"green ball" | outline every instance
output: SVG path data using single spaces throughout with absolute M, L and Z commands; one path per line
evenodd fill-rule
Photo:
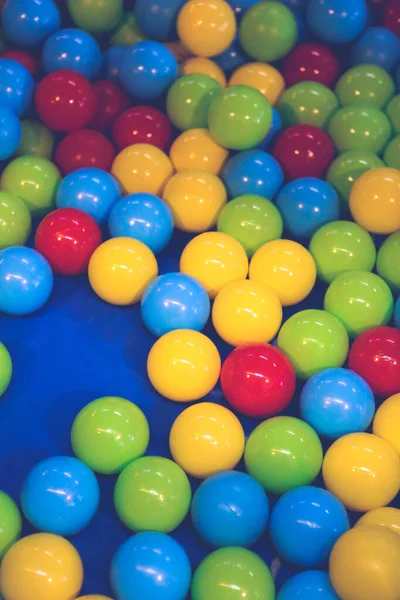
M 4 394 L 8 387 L 11 380 L 12 374 L 12 362 L 11 357 L 5 345 L 0 342 L 0 397 Z
M 54 164 L 46 159 L 30 155 L 25 155 L 17 158 L 10 162 L 4 170 L 0 182 L 0 188 L 14 195 L 18 196 L 24 200 L 33 216 L 42 216 L 53 209 L 55 205 L 55 196 L 57 188 L 61 180 L 60 172 Z
M 213 78 L 207 75 L 201 74 L 188 74 L 179 78 L 173 83 L 168 92 L 166 102 L 166 108 L 168 116 L 172 123 L 179 129 L 183 131 L 193 128 L 207 128 L 209 108 L 212 101 L 221 90 L 221 85 Z
M 339 152 L 344 152 L 352 150 L 358 150 L 380 154 L 383 150 L 390 138 L 391 134 L 391 127 L 389 119 L 382 111 L 371 105 L 351 105 L 342 108 L 334 114 L 329 123 L 328 128 L 328 132 Z
M 0 191 L 0 250 L 12 246 L 23 246 L 26 242 L 29 236 L 31 229 L 31 216 L 28 208 L 22 199 L 7 192 Z
M 395 96 L 394 96 L 388 104 L 386 108 L 386 113 L 391 123 L 393 130 L 395 134 L 400 134 L 400 94 Z
M 23 120 L 21 123 L 22 134 L 19 146 L 16 152 L 16 156 L 31 155 L 37 156 L 46 159 L 51 159 L 55 141 L 54 136 L 50 130 L 40 122 L 31 120 Z
M 22 526 L 22 522 L 20 512 L 15 502 L 4 492 L 0 490 L 0 561 L 13 544 L 20 538 Z
M 101 33 L 113 30 L 121 20 L 123 7 L 123 0 L 68 0 L 68 9 L 73 20 L 78 27 L 92 33 Z
M 394 168 L 400 170 L 400 135 L 398 135 L 390 141 L 385 150 L 383 157 L 385 164 L 389 167 Z
M 99 473 L 106 474 L 118 473 L 134 460 L 142 456 L 146 451 L 149 441 L 149 426 L 145 416 L 138 406 L 123 398 L 110 396 L 97 399 L 85 406 L 79 413 L 74 421 L 71 432 L 71 441 L 73 450 L 76 456 L 93 470 Z
M 339 319 L 325 310 L 311 309 L 301 311 L 291 316 L 283 325 L 278 336 L 278 347 L 285 352 L 293 364 L 298 378 L 307 379 L 321 370 L 332 367 L 341 367 L 346 360 L 349 344 L 348 336 L 345 327 Z
M 185 518 L 189 510 L 191 502 L 191 489 L 189 481 L 183 469 L 173 461 L 163 457 L 148 456 L 137 459 L 125 468 L 119 476 L 115 486 L 114 495 L 114 502 L 116 511 L 119 517 L 128 528 L 136 532 L 147 531 L 154 531 L 167 533 L 177 528 Z
M 317 434 L 308 424 L 297 418 L 286 416 L 278 416 L 266 420 L 256 427 L 250 435 L 246 444 L 244 457 L 246 468 L 249 474 L 262 484 L 267 492 L 280 495 L 297 487 L 310 485 L 317 476 L 321 468 L 323 456 L 322 446 Z
M 286 127 L 298 124 L 309 124 L 321 128 L 325 128 L 332 116 L 338 108 L 338 101 L 335 95 L 328 87 L 317 82 L 305 81 L 296 84 L 285 91 L 282 96 L 279 103 L 279 113 Z
M 258 555 L 247 549 L 238 547 L 225 547 L 214 551 L 204 558 L 196 570 L 192 581 L 191 592 L 191 600 L 238 600 L 242 598 L 249 600 L 274 600 L 275 594 L 273 578 L 267 565 Z
M 356 180 L 364 173 L 372 169 L 386 166 L 376 154 L 359 150 L 352 150 L 339 155 L 331 164 L 327 173 L 326 179 L 336 190 L 344 203 L 348 205 L 351 190 Z
M 279 60 L 288 54 L 295 45 L 297 38 L 297 25 L 293 12 L 280 2 L 270 1 L 263 1 L 255 4 L 246 11 L 242 19 L 239 32 L 240 43 L 245 52 L 251 57 L 258 61 L 269 62 Z
M 376 251 L 373 239 L 369 233 L 359 225 L 350 221 L 335 221 L 322 226 L 311 238 L 309 250 L 315 261 L 318 277 L 326 283 L 330 283 L 339 275 L 353 270 L 372 271 L 376 258 Z
M 208 125 L 210 133 L 217 143 L 229 149 L 236 150 L 244 150 L 252 148 L 260 143 L 268 133 L 272 122 L 272 109 L 267 99 L 257 89 L 244 85 L 237 85 L 220 91 L 212 100 L 208 115 Z
M 230 235 L 242 244 L 249 258 L 252 257 L 256 250 L 267 242 L 281 238 L 283 227 L 282 219 L 278 210 L 274 204 L 261 196 L 248 194 L 238 197 L 226 204 L 220 214 L 217 225 L 218 231 Z
M 388 237 L 386 239 L 381 246 L 378 252 L 377 261 L 377 272 L 380 277 L 385 280 L 394 293 L 400 293 L 400 231 L 392 234 Z
M 147 39 L 147 37 L 142 33 L 137 25 L 135 15 L 132 13 L 124 13 L 117 28 L 111 37 L 110 40 L 111 45 L 132 45 L 136 43 Z
M 351 271 L 340 275 L 332 281 L 326 292 L 324 300 L 324 309 L 339 318 L 344 325 L 350 337 L 355 337 L 367 330 L 374 327 L 388 324 L 393 313 L 394 305 L 393 297 L 389 287 L 381 277 L 366 271 Z
M 395 93 L 395 86 L 392 77 L 383 69 L 376 65 L 360 64 L 346 71 L 339 79 L 334 90 L 343 106 L 356 104 L 367 105 L 372 105 L 377 108 L 381 108 L 385 106 Z

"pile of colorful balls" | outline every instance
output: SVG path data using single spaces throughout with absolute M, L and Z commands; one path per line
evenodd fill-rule
M 89 525 L 99 506 L 98 474 L 115 478 L 114 499 L 117 516 L 133 534 L 115 553 L 109 570 L 115 600 L 361 600 L 400 600 L 400 509 L 392 506 L 400 489 L 400 248 L 400 93 L 400 0 L 135 0 L 2 0 L 0 4 L 0 313 L 23 318 L 45 307 L 52 293 L 55 277 L 87 274 L 94 294 L 114 306 L 138 305 L 145 326 L 156 339 L 147 358 L 147 378 L 166 402 L 185 402 L 169 433 L 171 458 L 146 455 L 150 433 L 145 413 L 128 399 L 107 396 L 93 401 L 77 414 L 70 434 L 74 456 L 53 457 L 37 464 L 27 475 L 19 499 L 24 518 L 39 532 L 21 538 L 22 518 L 17 502 L 0 491 L 0 592 L 3 600 L 73 600 L 79 596 L 84 578 L 81 559 L 69 538 Z M 187 518 L 211 551 L 193 572 L 185 548 L 170 534 Z M 282 584 L 252 547 L 267 531 L 279 559 L 300 571 Z M 175 228 L 183 241 L 179 272 L 158 273 L 157 253 L 167 252 Z M 0 343 L 0 394 L 5 394 L 12 376 L 12 358 Z M 207 326 L 233 349 L 222 364 L 217 347 L 202 331 Z M 323 311 L 312 300 L 317 278 L 324 287 Z M 254 418 L 254 429 L 246 440 L 240 415 Z M 225 402 L 213 403 L 210 392 L 220 384 Z M 296 404 L 301 419 L 286 414 Z

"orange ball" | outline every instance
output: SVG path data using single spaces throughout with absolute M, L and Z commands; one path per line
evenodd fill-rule
M 277 103 L 285 87 L 285 80 L 276 68 L 266 63 L 258 62 L 243 64 L 233 73 L 229 81 L 229 86 L 241 85 L 245 85 L 253 87 L 262 93 L 267 100 L 273 105 Z

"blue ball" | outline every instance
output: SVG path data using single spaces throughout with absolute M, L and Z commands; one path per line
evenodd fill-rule
M 302 568 L 312 568 L 322 566 L 328 559 L 331 551 L 338 538 L 346 532 L 350 526 L 346 510 L 340 500 L 327 490 L 312 486 L 305 486 L 288 491 L 277 502 L 272 510 L 269 529 L 272 542 L 278 555 L 288 562 Z
M 147 37 L 160 41 L 166 41 L 176 39 L 176 21 L 180 10 L 186 0 L 136 0 L 135 7 L 135 12 L 136 22 L 139 28 Z
M 77 72 L 89 79 L 92 79 L 98 75 L 102 65 L 102 55 L 97 41 L 87 32 L 79 29 L 61 29 L 49 37 L 44 44 L 42 55 L 42 59 L 44 68 L 47 73 L 53 72 L 59 70 L 72 70 Z
M 306 15 L 309 0 L 281 0 L 281 2 L 287 6 L 289 8 L 294 11 L 298 14 L 304 16 Z
M 319 435 L 332 439 L 336 439 L 349 433 L 365 431 L 371 423 L 375 410 L 374 396 L 369 386 L 365 380 L 353 371 L 342 368 L 329 368 L 321 371 L 311 377 L 303 387 L 300 398 L 300 412 L 302 419 L 311 425 Z
M 115 45 L 106 50 L 103 54 L 103 68 L 102 72 L 105 79 L 110 80 L 116 83 L 120 82 L 119 81 L 119 72 L 122 59 L 128 47 L 129 46 L 123 45 Z
M 242 48 L 237 34 L 235 38 L 229 47 L 223 52 L 213 57 L 213 61 L 219 65 L 224 72 L 229 75 L 235 70 L 246 63 L 250 61 L 248 56 Z
M 124 54 L 121 61 L 119 72 L 120 83 L 126 90 L 138 99 L 147 100 L 153 100 L 164 94 L 178 75 L 178 67 L 177 60 L 169 49 L 159 42 L 151 41 L 141 41 L 129 47 Z
M 394 321 L 396 327 L 400 329 L 400 297 L 399 297 L 396 302 L 395 304 Z
M 240 20 L 248 9 L 256 3 L 260 1 L 258 0 L 227 0 L 229 4 L 235 13 L 237 19 L 240 21 Z
M 234 471 L 226 471 L 214 475 L 202 482 L 194 495 L 191 510 L 191 514 L 194 526 L 199 535 L 209 544 L 215 547 L 232 546 L 242 546 L 247 547 L 253 545 L 265 531 L 267 525 L 269 513 L 269 502 L 263 487 L 254 479 L 245 473 Z
M 75 208 L 87 213 L 95 219 L 98 224 L 102 224 L 106 221 L 113 206 L 121 198 L 121 193 L 119 185 L 112 175 L 107 172 L 97 168 L 83 168 L 75 171 L 66 176 L 60 184 L 56 193 L 56 202 L 57 208 Z
M 362 35 L 353 46 L 350 52 L 350 60 L 353 65 L 362 64 L 374 64 L 390 72 L 400 58 L 400 42 L 396 34 L 387 28 L 379 27 L 369 27 Z
M 298 238 L 310 238 L 320 227 L 329 222 L 340 219 L 340 203 L 336 190 L 328 183 L 317 178 L 307 177 L 292 181 L 284 186 L 279 193 L 276 202 L 278 208 L 281 214 L 286 231 L 292 236 Z
M 283 125 L 282 120 L 279 113 L 275 107 L 271 107 L 272 109 L 272 120 L 270 128 L 265 138 L 256 148 L 264 150 L 268 150 L 272 145 L 278 135 L 282 129 Z
M 21 126 L 18 118 L 10 108 L 6 106 L 0 105 L 0 161 L 8 158 L 17 150 L 21 137 Z
M 41 308 L 49 299 L 53 286 L 53 274 L 50 266 L 46 259 L 35 250 L 25 247 L 10 247 L 0 251 L 0 311 L 10 315 L 27 315 Z
M 188 594 L 191 577 L 191 569 L 189 560 L 183 547 L 167 534 L 155 532 L 142 532 L 131 537 L 119 547 L 112 561 L 110 577 L 113 590 L 118 600 L 184 600 Z
M 255 149 L 241 152 L 229 159 L 222 172 L 222 177 L 230 197 L 234 198 L 242 195 L 251 194 L 259 195 L 270 200 L 274 198 L 283 182 L 283 172 L 277 160 L 269 154 L 261 150 Z
M 32 76 L 26 68 L 21 64 L 13 60 L 0 58 L 0 105 L 9 107 L 19 117 L 28 110 L 32 100 L 34 89 L 34 84 Z
M 52 33 L 60 28 L 61 23 L 60 14 L 57 5 L 51 0 L 7 0 L 2 12 L 2 27 L 8 38 L 20 47 L 29 48 L 38 45 Z
M 162 275 L 158 277 L 149 285 L 144 294 L 141 303 L 141 313 L 144 324 L 151 333 L 158 337 L 177 329 L 188 329 L 200 331 L 204 328 L 210 313 L 210 302 L 208 294 L 202 285 L 195 279 L 185 274 L 176 272 Z
M 309 571 L 304 571 L 294 576 L 287 580 L 279 592 L 276 600 L 340 600 L 333 588 L 328 573 L 323 571 L 311 570 Z
M 155 254 L 164 249 L 172 237 L 174 226 L 172 214 L 169 208 L 165 202 L 157 196 L 146 193 L 137 193 L 126 196 L 117 202 L 111 211 L 108 222 L 111 237 L 130 237 L 145 243 Z
M 308 7 L 307 14 L 308 25 L 314 35 L 325 42 L 333 44 L 343 44 L 351 41 L 358 37 L 365 27 L 367 19 L 367 9 L 365 0 L 310 0 Z
M 28 521 L 38 530 L 64 536 L 73 535 L 86 528 L 97 512 L 100 496 L 99 486 L 95 475 L 88 466 L 76 458 L 65 456 L 57 456 L 42 461 L 30 470 L 23 484 L 21 495 L 21 503 L 24 514 Z

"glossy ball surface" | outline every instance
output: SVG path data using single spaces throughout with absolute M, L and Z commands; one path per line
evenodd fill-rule
M 16 503 L 4 492 L 0 490 L 0 557 L 2 560 L 6 553 L 19 538 L 21 534 L 22 526 L 22 521 L 19 509 Z
M 20 143 L 22 131 L 21 130 L 21 126 L 18 118 L 12 109 L 7 106 L 0 106 L 0 160 L 8 159 L 11 155 L 15 153 Z
M 369 64 L 367 65 L 358 65 L 344 72 L 338 81 L 335 87 L 335 92 L 342 106 L 351 105 L 371 105 L 377 108 L 382 109 L 388 102 L 395 93 L 395 86 L 393 80 L 385 70 L 378 66 Z
M 135 6 L 135 15 L 137 25 L 144 34 L 150 38 L 162 41 L 173 39 L 176 37 L 176 19 L 185 0 L 169 0 L 166 2 L 158 0 L 153 0 L 149 2 L 146 0 L 138 0 Z
M 60 29 L 48 37 L 43 47 L 42 56 L 43 67 L 46 73 L 49 73 L 60 70 L 67 70 L 76 71 L 90 80 L 94 78 L 98 75 L 102 65 L 102 55 L 97 41 L 88 33 L 84 30 L 68 28 L 70 29 Z
M 14 60 L 0 58 L 0 104 L 10 109 L 19 117 L 26 113 L 30 107 L 34 91 L 34 82 L 32 77 L 28 70 L 22 65 Z
M 387 71 L 391 71 L 400 58 L 400 42 L 395 33 L 386 27 L 377 27 L 373 26 L 366 29 L 351 49 L 350 59 L 353 64 L 371 64 L 379 66 Z
M 96 131 L 103 132 L 108 129 L 117 117 L 126 109 L 129 104 L 128 97 L 118 85 L 112 81 L 103 80 L 99 80 L 93 83 L 93 87 L 96 97 L 96 112 L 90 124 Z
M 334 52 L 329 47 L 319 43 L 303 43 L 295 47 L 289 55 L 285 59 L 283 66 L 283 75 L 286 82 L 287 86 L 292 86 L 303 81 L 314 81 L 329 87 L 335 82 L 339 73 L 339 63 Z
M 400 510 L 392 507 L 384 507 L 371 510 L 366 513 L 359 519 L 355 525 L 355 527 L 367 525 L 377 525 L 389 529 L 397 534 L 400 534 Z
M 395 33 L 399 38 L 400 30 L 400 11 L 397 0 L 388 0 L 383 7 L 383 26 L 389 29 Z
M 249 62 L 235 70 L 229 81 L 229 86 L 242 85 L 247 85 L 256 89 L 261 92 L 271 105 L 275 105 L 279 99 L 285 87 L 285 81 L 279 71 L 271 65 L 261 62 Z
M 38 62 L 29 51 L 21 50 L 10 49 L 0 53 L 0 58 L 6 58 L 18 62 L 26 68 L 33 77 L 37 74 L 38 66 Z
M 367 10 L 365 0 L 310 0 L 307 11 L 307 21 L 312 33 L 317 37 L 327 43 L 332 44 L 343 44 L 354 40 L 362 31 L 365 25 L 367 17 Z
M 125 194 L 142 193 L 148 193 L 160 196 L 167 182 L 173 173 L 173 166 L 167 155 L 158 148 L 149 144 L 134 144 L 123 149 L 116 157 L 112 165 L 111 172 L 120 185 Z
M 7 30 L 7 37 L 15 44 L 20 47 L 30 48 L 38 45 L 52 33 L 60 28 L 60 14 L 56 3 L 48 0 L 10 0 L 2 11 L 2 28 Z
M 345 152 L 353 150 L 371 152 L 379 155 L 383 150 L 390 138 L 391 132 L 391 126 L 388 117 L 380 110 L 372 105 L 348 105 L 338 110 L 332 117 L 329 123 L 327 130 L 338 152 Z
M 373 424 L 373 433 L 385 439 L 393 444 L 399 454 L 400 454 L 399 420 L 400 410 L 400 393 L 396 393 L 388 398 L 381 404 L 376 413 Z
M 20 122 L 21 128 L 21 140 L 15 154 L 17 156 L 32 155 L 47 159 L 51 159 L 54 146 L 54 135 L 47 127 L 38 121 L 25 119 Z
M 108 32 L 116 27 L 121 20 L 123 4 L 122 0 L 87 0 L 83 3 L 79 0 L 68 0 L 68 8 L 71 16 L 75 23 L 82 29 L 96 33 Z
M 96 168 L 109 172 L 116 154 L 115 149 L 109 141 L 103 134 L 91 129 L 80 129 L 71 132 L 63 138 L 57 147 L 54 158 L 55 162 L 64 176 L 78 169 L 89 168 Z
M 327 172 L 326 177 L 327 182 L 331 184 L 337 191 L 343 203 L 348 204 L 351 190 L 355 182 L 365 172 L 376 168 L 385 166 L 382 160 L 375 154 L 371 152 L 367 152 L 360 150 L 350 150 L 339 155 L 331 164 Z
M 310 570 L 301 572 L 293 576 L 286 581 L 278 593 L 277 600 L 339 600 L 330 582 L 328 573 L 316 570 Z
M 231 198 L 235 198 L 248 194 L 261 196 L 272 201 L 283 184 L 283 175 L 281 167 L 275 158 L 266 152 L 256 149 L 240 152 L 230 158 L 224 167 L 222 173 L 222 178 L 226 186 L 228 193 Z
M 13 369 L 11 357 L 5 345 L 0 342 L 0 396 L 4 394 L 8 387 L 10 383 L 12 375 Z
M 0 191 L 0 250 L 12 246 L 23 246 L 27 240 L 31 230 L 31 218 L 29 210 L 24 201 L 17 196 L 8 192 Z
M 169 89 L 166 100 L 166 109 L 168 117 L 175 127 L 183 131 L 195 128 L 206 128 L 208 123 L 208 113 L 212 100 L 221 92 L 221 86 L 216 80 L 207 75 L 197 73 L 185 75 L 176 80 Z
M 338 108 L 338 100 L 335 94 L 326 86 L 314 81 L 303 81 L 287 89 L 282 96 L 279 103 L 279 111 L 284 124 L 287 126 L 303 124 L 311 125 L 323 129 L 327 126 L 329 120 Z
M 167 117 L 160 111 L 150 106 L 137 106 L 128 108 L 117 117 L 112 126 L 112 137 L 117 147 L 121 150 L 131 145 L 139 143 L 144 143 L 153 145 L 164 151 L 169 143 L 172 135 L 172 130 L 171 125 Z
M 201 128 L 193 128 L 185 131 L 178 136 L 173 143 L 170 149 L 170 158 L 175 169 L 179 172 L 194 169 L 199 169 L 218 175 L 228 157 L 228 151 L 214 141 L 207 129 Z

